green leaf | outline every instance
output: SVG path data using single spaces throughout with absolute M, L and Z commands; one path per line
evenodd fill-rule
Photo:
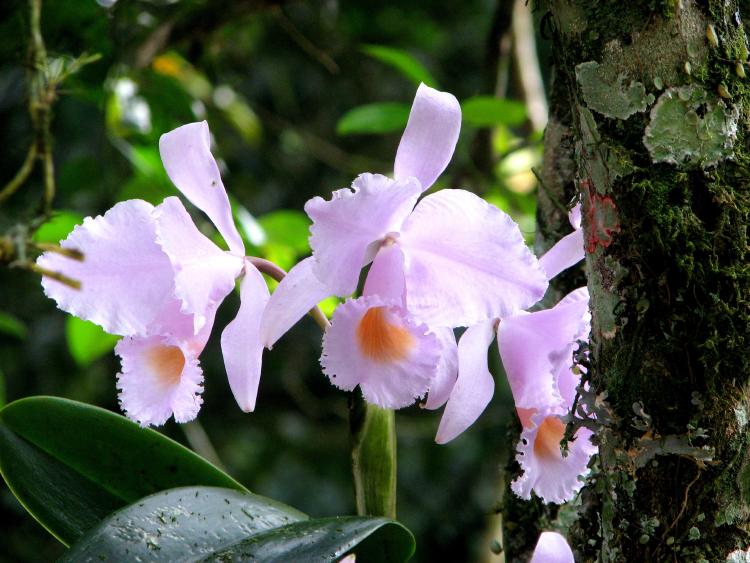
M 106 333 L 102 328 L 95 324 L 69 315 L 66 320 L 66 338 L 69 350 L 76 363 L 81 366 L 87 366 L 97 359 L 111 351 L 120 337 Z
M 375 103 L 356 107 L 349 111 L 340 118 L 337 124 L 337 131 L 339 135 L 362 134 L 377 134 L 388 133 L 404 129 L 408 120 L 410 106 L 402 103 Z
M 0 408 L 4 407 L 6 402 L 6 380 L 4 372 L 0 368 Z
M 288 561 L 323 562 L 335 561 L 348 554 L 355 553 L 357 563 L 391 562 L 396 563 L 408 561 L 414 552 L 415 546 L 411 532 L 398 522 L 384 518 L 366 517 L 334 517 L 301 521 L 256 535 L 201 560 L 203 562 L 234 562 L 261 561 L 265 563 L 283 563 Z
M 12 492 L 33 516 L 64 544 L 68 545 L 77 540 L 109 513 L 152 493 L 180 486 L 203 485 L 245 490 L 239 483 L 188 449 L 155 431 L 143 428 L 121 416 L 97 407 L 56 397 L 30 397 L 13 402 L 0 410 L 0 471 Z
M 193 561 L 255 534 L 307 518 L 305 514 L 275 501 L 259 496 L 229 489 L 210 487 L 183 487 L 160 492 L 142 499 L 110 515 L 71 548 L 60 561 L 80 561 L 133 560 L 162 561 L 183 560 L 188 554 Z
M 40 227 L 34 234 L 33 238 L 34 242 L 51 243 L 57 243 L 66 238 L 76 225 L 80 224 L 83 220 L 83 216 L 78 213 L 71 211 L 57 211 L 53 217 L 43 224 Z
M 11 314 L 0 311 L 0 334 L 3 334 L 21 339 L 25 338 L 28 332 L 26 324 Z
M 162 492 L 140 500 L 110 515 L 65 554 L 60 562 L 141 560 L 148 561 L 331 561 L 353 551 L 357 553 L 357 561 L 406 561 L 414 549 L 414 542 L 410 532 L 396 522 L 381 518 L 346 517 L 309 520 L 305 514 L 275 501 L 256 495 L 213 487 L 185 487 Z
M 469 124 L 480 127 L 484 127 L 498 125 L 504 125 L 515 126 L 523 124 L 527 117 L 525 105 L 523 103 L 511 100 L 497 98 L 490 96 L 477 96 L 465 100 L 461 105 L 463 120 Z
M 352 467 L 357 508 L 357 513 L 394 517 L 396 512 L 396 437 L 394 412 L 389 409 L 383 409 L 364 401 L 360 393 L 356 393 L 353 399 L 350 415 Z
M 386 46 L 374 45 L 364 45 L 361 49 L 363 53 L 397 70 L 404 76 L 418 85 L 422 83 L 434 88 L 438 88 L 437 82 L 423 64 L 410 54 L 403 50 Z
M 309 253 L 310 249 L 308 241 L 310 221 L 306 215 L 300 211 L 283 209 L 262 215 L 257 221 L 263 230 L 266 238 L 265 244 L 285 246 L 290 248 L 299 254 Z

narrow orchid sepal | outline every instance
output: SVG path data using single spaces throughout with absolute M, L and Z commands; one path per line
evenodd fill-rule
M 411 109 L 407 125 L 398 147 L 394 165 L 394 176 L 397 180 L 413 177 L 418 179 L 423 190 L 429 189 L 449 163 L 454 152 L 461 126 L 461 108 L 456 98 L 450 93 L 438 91 L 421 83 L 418 89 Z
M 437 444 L 444 444 L 454 439 L 475 422 L 489 403 L 494 393 L 494 380 L 488 368 L 488 349 L 494 337 L 494 321 L 487 321 L 468 328 L 464 333 L 458 343 L 458 376 L 447 403 L 440 422 L 436 438 Z
M 238 404 L 243 411 L 251 413 L 255 408 L 261 372 L 263 346 L 260 337 L 261 318 L 269 298 L 268 287 L 261 273 L 251 263 L 245 261 L 245 274 L 240 288 L 241 305 L 235 319 L 228 324 L 221 335 L 221 347 L 230 388 Z
M 203 121 L 181 126 L 161 136 L 159 146 L 161 158 L 168 175 L 177 188 L 197 207 L 209 217 L 227 243 L 232 253 L 238 256 L 245 256 L 244 245 L 233 220 L 230 203 L 220 175 L 219 169 L 210 149 L 211 140 L 207 122 Z
M 578 228 L 561 239 L 543 255 L 539 258 L 539 262 L 547 275 L 548 279 L 552 279 L 563 271 L 573 266 L 585 258 L 583 231 Z

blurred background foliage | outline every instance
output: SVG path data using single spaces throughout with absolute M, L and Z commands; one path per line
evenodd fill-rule
M 301 209 L 306 199 L 346 186 L 362 171 L 391 173 L 396 147 L 419 81 L 454 93 L 462 103 L 464 124 L 456 155 L 436 187 L 466 187 L 514 215 L 529 242 L 533 242 L 536 181 L 531 169 L 539 164 L 544 115 L 532 106 L 540 94 L 524 86 L 524 73 L 538 74 L 538 62 L 518 55 L 520 42 L 535 39 L 524 1 L 514 2 L 529 21 L 513 24 L 513 1 L 472 0 L 456 3 L 404 0 L 396 4 L 371 1 L 274 2 L 259 0 L 78 0 L 42 3 L 42 32 L 47 46 L 49 72 L 69 68 L 81 54 L 100 56 L 67 78 L 59 88 L 52 121 L 57 190 L 53 216 L 33 233 L 33 241 L 56 243 L 86 216 L 101 214 L 117 201 L 137 197 L 156 203 L 177 192 L 165 174 L 158 153 L 158 136 L 184 123 L 207 119 L 214 137 L 214 148 L 249 253 L 267 258 L 287 269 L 308 253 L 308 220 Z M 207 381 L 198 425 L 169 423 L 161 430 L 218 462 L 253 491 L 281 500 L 315 516 L 354 513 L 348 445 L 347 396 L 331 387 L 319 371 L 320 333 L 307 318 L 266 354 L 257 411 L 243 415 L 230 396 L 217 339 L 239 305 L 235 294 L 220 309 L 214 335 L 201 359 Z M 478 423 L 447 447 L 433 442 L 440 414 L 415 407 L 398 412 L 399 517 L 418 537 L 417 561 L 490 561 L 498 526 L 495 512 L 502 490 L 500 464 L 506 450 L 505 428 L 513 407 L 504 378 L 500 376 L 494 401 Z M 63 314 L 42 293 L 37 274 L 6 266 L 0 267 L 0 403 L 36 394 L 58 395 L 117 410 L 115 375 L 119 367 L 112 350 L 116 340 L 91 324 Z M 0 9 L 0 183 L 8 182 L 20 167 L 34 133 L 28 114 L 29 10 L 26 1 L 6 0 Z M 3 484 L 0 489 L 1 561 L 48 561 L 60 554 L 63 548 L 32 520 Z M 41 173 L 35 172 L 19 191 L 0 205 L 0 235 L 14 232 L 37 216 L 43 187 Z M 195 214 L 201 228 L 219 241 L 205 217 Z M 493 372 L 502 374 L 494 351 L 490 353 Z M 337 302 L 329 299 L 325 308 L 330 315 Z

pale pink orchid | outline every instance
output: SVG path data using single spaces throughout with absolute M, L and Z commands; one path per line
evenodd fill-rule
M 371 263 L 363 298 L 348 301 L 337 310 L 325 339 L 321 364 L 335 385 L 348 390 L 360 385 L 366 400 L 387 408 L 400 408 L 429 392 L 426 405 L 434 409 L 444 404 L 456 379 L 456 347 L 451 328 L 472 325 L 522 310 L 539 300 L 547 288 L 547 276 L 524 242 L 520 230 L 508 215 L 468 191 L 448 189 L 420 198 L 447 166 L 454 151 L 461 124 L 461 108 L 453 95 L 420 85 L 396 155 L 393 179 L 379 174 L 361 174 L 349 188 L 335 191 L 329 201 L 316 196 L 304 206 L 312 220 L 310 244 L 314 254 L 294 267 L 272 295 L 260 326 L 263 343 L 270 348 L 303 314 L 328 295 L 350 296 L 358 286 L 362 268 Z
M 569 443 L 566 455 L 562 454 L 560 445 L 565 429 L 563 418 L 570 411 L 580 379 L 580 368 L 573 368 L 573 354 L 580 341 L 588 341 L 591 317 L 588 309 L 589 297 L 587 288 L 580 288 L 570 293 L 551 309 L 517 315 L 503 320 L 498 327 L 498 347 L 507 374 L 517 411 L 523 427 L 516 457 L 524 473 L 510 485 L 512 490 L 522 498 L 530 499 L 532 490 L 546 502 L 563 503 L 571 500 L 584 484 L 580 478 L 586 475 L 589 461 L 596 449 L 590 440 L 592 432 L 586 428 L 580 428 Z
M 393 244 L 381 250 L 367 277 L 362 297 L 348 300 L 336 309 L 331 326 L 324 335 L 321 363 L 324 372 L 335 386 L 351 392 L 358 384 L 366 401 L 384 408 L 401 408 L 409 405 L 429 391 L 431 397 L 456 378 L 457 368 L 456 343 L 452 328 L 432 329 L 413 320 L 404 306 L 404 277 L 399 261 L 400 251 Z
M 564 537 L 559 533 L 550 531 L 546 531 L 541 533 L 536 546 L 529 563 L 575 563 L 573 552 Z
M 458 375 L 452 384 L 447 385 L 442 389 L 441 402 L 426 402 L 426 408 L 437 408 L 447 401 L 436 437 L 436 442 L 442 444 L 449 442 L 457 437 L 476 421 L 492 399 L 495 386 L 494 379 L 488 368 L 487 351 L 495 337 L 496 329 L 515 315 L 526 315 L 523 311 L 515 310 L 507 314 L 488 319 L 468 328 L 462 336 L 458 344 Z M 563 238 L 538 260 L 548 280 L 582 260 L 585 255 L 580 219 L 580 203 L 569 212 L 570 221 L 575 231 Z M 536 350 L 523 348 L 531 356 L 537 354 Z M 546 383 L 537 384 L 545 387 Z
M 200 408 L 203 376 L 197 360 L 211 332 L 216 309 L 235 286 L 235 279 L 242 275 L 240 311 L 225 329 L 220 340 L 230 386 L 240 407 L 246 412 L 254 410 L 259 382 L 262 348 L 259 337 L 261 315 L 270 295 L 262 275 L 245 256 L 244 245 L 234 223 L 228 197 L 210 149 L 210 133 L 206 122 L 184 125 L 162 136 L 158 145 L 167 174 L 182 194 L 209 217 L 230 248 L 225 252 L 198 230 L 179 198 L 169 197 L 156 207 L 142 200 L 121 201 L 102 216 L 87 218 L 60 245 L 83 252 L 86 259 L 79 263 L 48 251 L 37 260 L 39 265 L 82 282 L 80 291 L 49 278 L 43 278 L 42 287 L 61 309 L 102 326 L 107 332 L 124 336 L 115 349 L 122 361 L 122 372 L 117 376 L 121 405 L 126 414 L 143 425 L 162 425 L 172 414 L 179 423 L 193 419 Z

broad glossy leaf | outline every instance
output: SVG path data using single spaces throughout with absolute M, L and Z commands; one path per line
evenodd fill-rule
M 254 535 L 298 521 L 308 519 L 306 515 L 292 508 L 267 498 L 229 489 L 210 487 L 183 487 L 160 492 L 142 499 L 111 514 L 70 549 L 62 558 L 61 562 L 138 560 L 151 561 L 177 561 L 198 560 Z
M 306 515 L 275 501 L 255 495 L 220 488 L 200 487 L 185 487 L 162 492 L 140 500 L 110 515 L 66 553 L 61 562 L 70 562 L 139 560 L 148 561 L 306 561 L 333 561 L 350 552 L 357 552 L 357 562 L 378 561 L 406 561 L 414 550 L 414 541 L 409 531 L 394 521 L 382 518 L 350 517 L 327 518 L 310 520 Z
M 111 351 L 112 351 L 118 340 L 118 337 L 107 333 L 97 325 L 88 321 L 83 320 L 73 316 L 66 317 L 66 338 L 69 350 L 76 363 L 82 366 L 87 366 L 97 359 Z
M 66 546 L 75 541 L 112 511 L 153 493 L 178 486 L 204 485 L 246 490 L 239 483 L 191 451 L 156 431 L 142 428 L 124 417 L 94 406 L 55 397 L 30 397 L 13 402 L 0 410 L 0 471 L 14 494 L 33 516 Z
M 511 100 L 497 98 L 490 96 L 477 96 L 465 100 L 461 105 L 462 113 L 462 117 L 465 122 L 475 126 L 482 127 L 497 125 L 501 124 L 513 126 L 520 125 L 525 121 L 527 116 L 525 107 L 523 103 Z
M 418 85 L 422 82 L 431 87 L 438 88 L 437 82 L 424 65 L 409 53 L 400 49 L 378 45 L 366 45 L 361 49 L 364 53 L 397 70 L 404 76 Z
M 378 103 L 365 105 L 354 108 L 342 116 L 337 123 L 337 131 L 339 135 L 362 134 L 374 134 L 387 133 L 403 130 L 407 124 L 410 108 L 408 104 L 390 103 Z
M 201 560 L 214 563 L 258 561 L 265 563 L 283 563 L 291 561 L 322 562 L 336 561 L 350 553 L 356 554 L 356 563 L 383 562 L 401 563 L 408 560 L 414 552 L 414 538 L 406 528 L 397 522 L 386 518 L 349 516 L 315 519 L 298 522 L 254 536 Z

